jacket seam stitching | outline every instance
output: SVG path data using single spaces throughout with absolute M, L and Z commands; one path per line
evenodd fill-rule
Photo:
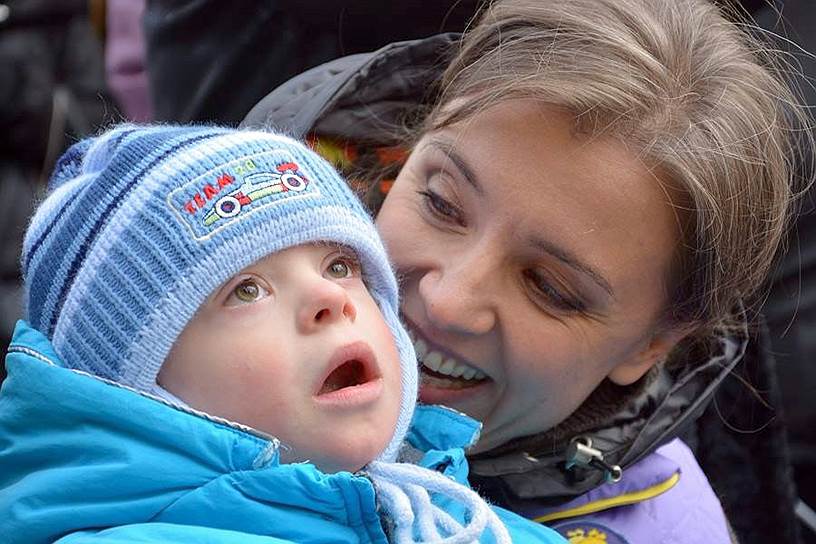
M 42 354 L 37 351 L 27 347 L 16 344 L 11 344 L 8 349 L 8 353 L 17 352 L 25 354 L 35 358 L 52 366 L 60 366 L 46 356 Z

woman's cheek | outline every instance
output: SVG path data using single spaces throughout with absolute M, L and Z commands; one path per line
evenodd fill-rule
M 509 371 L 525 396 L 533 399 L 537 397 L 546 403 L 548 409 L 553 411 L 552 415 L 561 414 L 566 418 L 603 379 L 603 370 L 589 363 L 600 358 L 590 358 L 585 342 L 576 342 L 564 337 L 566 329 L 560 324 L 555 330 L 527 330 L 511 339 L 512 344 L 527 347 L 524 351 L 509 355 L 508 361 L 515 361 Z
M 433 234 L 428 227 L 419 217 L 417 213 L 407 209 L 401 202 L 402 198 L 390 201 L 387 200 L 377 217 L 376 224 L 393 264 L 397 270 L 412 266 L 411 259 L 421 257 L 423 252 L 433 252 L 438 248 Z

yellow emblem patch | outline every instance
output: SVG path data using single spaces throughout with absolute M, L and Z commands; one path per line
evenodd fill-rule
M 598 523 L 586 521 L 568 521 L 556 524 L 552 528 L 554 529 L 567 539 L 570 544 L 628 544 L 628 542 L 622 535 L 603 525 Z
M 607 534 L 594 528 L 587 531 L 581 528 L 568 531 L 566 535 L 570 543 L 571 544 L 607 544 Z

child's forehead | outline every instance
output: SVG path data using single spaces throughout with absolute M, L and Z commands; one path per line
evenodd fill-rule
M 255 269 L 268 267 L 287 266 L 294 260 L 302 257 L 307 258 L 321 258 L 336 254 L 357 259 L 357 253 L 354 249 L 347 245 L 336 242 L 328 241 L 317 241 L 288 247 L 268 254 L 239 271 L 237 274 Z

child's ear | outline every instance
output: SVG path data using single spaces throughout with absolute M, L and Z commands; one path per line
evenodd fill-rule
M 695 327 L 691 325 L 678 325 L 669 329 L 662 329 L 656 332 L 647 346 L 632 358 L 616 366 L 607 376 L 613 383 L 623 386 L 632 384 L 640 378 L 657 363 L 666 359 L 669 354 L 678 343 L 694 331 Z

